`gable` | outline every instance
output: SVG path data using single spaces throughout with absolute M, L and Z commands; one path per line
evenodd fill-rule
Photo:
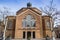
M 21 14 L 22 13 L 29 9 L 30 10 L 36 13 L 36 14 L 41 15 L 41 11 L 36 8 L 24 8 L 20 9 L 18 12 L 17 10 L 17 15 Z
M 36 16 L 40 16 L 41 14 L 36 13 L 36 12 L 29 9 L 26 10 L 18 14 L 17 16 L 19 16 L 25 14 L 23 15 L 34 14 Z

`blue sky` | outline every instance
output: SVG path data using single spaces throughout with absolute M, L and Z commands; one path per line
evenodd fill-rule
M 50 4 L 48 3 L 52 0 L 0 0 L 0 9 L 4 9 L 2 8 L 5 7 L 12 9 L 10 10 L 14 12 L 14 16 L 15 15 L 17 11 L 23 7 L 26 7 L 26 5 L 29 1 L 32 5 L 32 7 L 35 7 L 40 9 L 41 7 L 45 7 L 45 6 Z M 53 4 L 56 5 L 54 7 L 58 9 L 59 12 L 60 10 L 60 0 L 54 0 Z M 1 18 L 1 17 L 0 16 L 0 18 Z
M 45 7 L 43 6 L 49 5 L 49 1 L 52 1 L 50 0 L 0 0 L 0 7 L 4 6 L 10 8 L 12 9 L 10 10 L 13 10 L 15 12 L 22 8 L 22 7 L 26 7 L 26 4 L 29 2 L 31 2 L 33 7 L 36 7 L 40 9 L 40 7 Z M 60 8 L 60 0 L 54 0 L 54 5 L 57 5 L 55 7 L 59 10 L 60 10 L 59 6 Z

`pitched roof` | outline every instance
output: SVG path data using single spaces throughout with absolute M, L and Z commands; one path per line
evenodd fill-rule
M 29 9 L 33 11 L 40 15 L 41 13 L 42 12 L 38 9 L 34 7 L 28 8 L 23 8 L 25 7 L 21 8 L 21 9 L 17 11 L 16 15 L 20 14 L 22 12 L 27 11 L 25 10 Z

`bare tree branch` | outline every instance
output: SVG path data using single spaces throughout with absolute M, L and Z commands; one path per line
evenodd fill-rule
M 57 10 L 54 6 L 53 4 L 53 0 L 51 0 L 50 3 L 50 5 L 45 6 L 47 7 L 41 8 L 42 11 L 49 16 L 51 16 L 53 19 L 55 23 L 56 21 L 54 20 L 58 19 L 57 16 L 58 15 L 60 15 L 59 11 L 58 13 Z

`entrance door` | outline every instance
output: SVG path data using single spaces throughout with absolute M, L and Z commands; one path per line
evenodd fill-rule
M 30 38 L 31 38 L 31 32 L 27 32 L 27 39 Z

